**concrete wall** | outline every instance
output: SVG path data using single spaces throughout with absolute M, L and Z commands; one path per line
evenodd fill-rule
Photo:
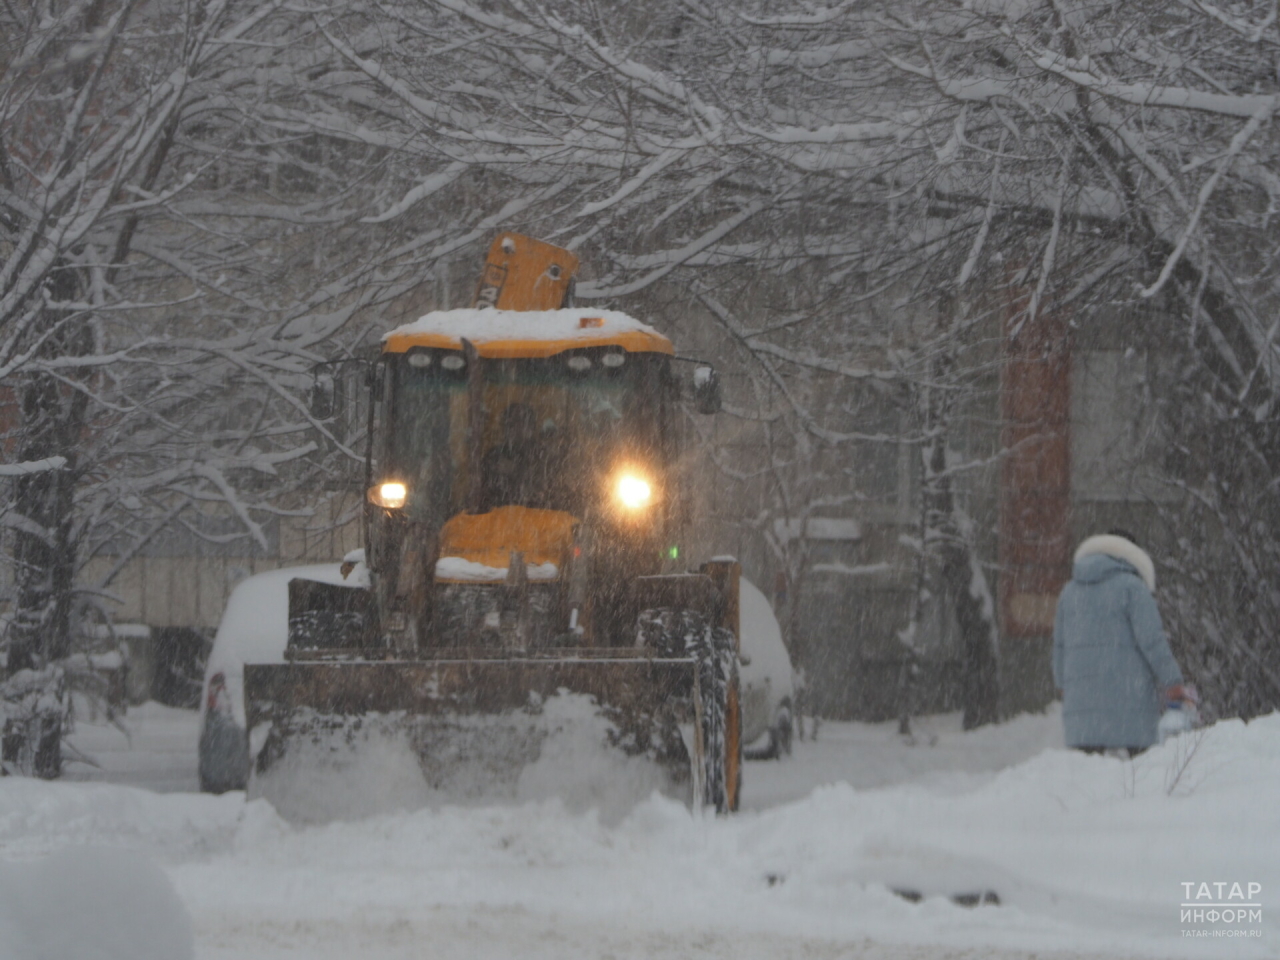
M 129 560 L 106 588 L 120 601 L 112 608 L 115 622 L 145 624 L 152 627 L 191 627 L 210 630 L 216 628 L 231 591 L 244 578 L 265 570 L 301 564 L 340 561 L 344 554 L 361 545 L 359 522 L 339 523 L 351 500 L 347 497 L 327 499 L 317 506 L 315 516 L 281 518 L 274 551 L 240 555 L 143 555 Z M 88 562 L 82 580 L 89 583 L 101 582 L 119 562 L 115 556 L 100 556 Z

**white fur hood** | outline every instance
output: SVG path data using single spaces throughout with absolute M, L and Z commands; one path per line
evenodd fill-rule
M 1078 562 L 1085 557 L 1102 554 L 1129 563 L 1136 569 L 1149 590 L 1155 591 L 1155 574 L 1153 562 L 1148 554 L 1138 546 L 1124 537 L 1106 534 L 1091 536 L 1081 543 L 1074 555 L 1074 561 Z

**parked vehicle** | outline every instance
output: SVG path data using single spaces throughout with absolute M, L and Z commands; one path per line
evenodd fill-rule
M 243 680 L 244 662 L 283 662 L 288 635 L 288 584 L 294 577 L 335 584 L 344 583 L 339 563 L 277 569 L 250 576 L 235 587 L 228 601 L 207 660 L 200 706 L 201 714 L 198 765 L 201 790 L 214 793 L 246 789 L 249 762 Z
M 739 677 L 742 700 L 744 755 L 745 759 L 773 759 L 791 753 L 796 683 L 790 658 L 782 637 L 781 630 L 766 596 L 754 585 L 743 577 L 740 581 L 740 658 Z

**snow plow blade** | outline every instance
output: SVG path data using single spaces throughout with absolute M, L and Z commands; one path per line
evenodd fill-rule
M 591 649 L 551 657 L 365 661 L 335 660 L 245 666 L 245 694 L 251 749 L 256 751 L 248 794 L 267 798 L 286 819 L 313 822 L 414 807 L 542 799 L 552 796 L 604 808 L 641 799 L 656 790 L 688 800 L 705 795 L 702 709 L 697 659 L 638 656 L 636 650 Z

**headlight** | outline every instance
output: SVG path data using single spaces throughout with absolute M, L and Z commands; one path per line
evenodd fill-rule
M 634 473 L 627 473 L 621 474 L 615 485 L 615 494 L 619 502 L 626 508 L 630 510 L 638 510 L 648 506 L 652 499 L 652 488 L 648 481 Z
M 407 497 L 407 488 L 404 483 L 393 481 L 387 481 L 369 488 L 368 495 L 369 501 L 375 505 L 388 509 L 398 509 L 404 507 Z

